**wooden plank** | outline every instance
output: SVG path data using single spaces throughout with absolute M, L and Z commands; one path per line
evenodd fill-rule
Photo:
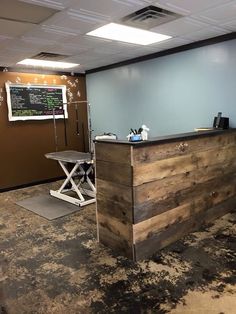
M 203 212 L 196 215 L 191 216 L 188 220 L 175 224 L 170 225 L 165 229 L 159 233 L 150 235 L 150 237 L 142 241 L 135 244 L 135 260 L 140 260 L 149 257 L 159 250 L 163 248 L 176 241 L 187 234 L 196 230 L 202 226 L 203 224 L 208 223 L 219 217 L 220 217 L 231 211 L 235 211 L 236 205 L 236 198 L 232 197 L 226 201 L 219 204 Z
M 219 203 L 221 203 L 226 200 L 236 195 L 236 176 L 233 177 L 235 178 L 226 180 L 227 178 L 223 181 L 219 178 L 218 182 L 208 182 L 208 188 L 202 190 L 198 189 L 195 193 L 194 189 L 189 196 L 186 203 L 186 198 L 183 200 L 185 203 L 179 206 L 175 207 L 175 204 L 173 204 L 173 208 L 163 213 L 136 224 L 133 226 L 134 234 L 134 242 L 142 241 L 146 238 L 153 234 L 158 232 L 172 224 L 178 223 L 185 220 L 189 219 L 191 216 L 208 209 Z M 172 201 L 170 197 L 170 202 Z
M 200 168 L 217 164 L 222 163 L 227 163 L 232 161 L 235 159 L 236 149 L 236 145 L 229 145 L 220 150 L 213 149 L 183 156 L 180 156 L 162 160 L 149 163 L 140 164 L 133 167 L 133 185 L 136 186 L 144 183 L 153 181 L 167 177 L 172 176 L 183 173 L 187 173 Z
M 199 169 L 189 172 L 178 174 L 174 176 L 168 177 L 158 180 L 150 182 L 134 187 L 134 201 L 135 205 L 142 204 L 148 201 L 158 199 L 170 193 L 175 193 L 190 187 L 195 186 L 199 183 L 200 184 L 215 178 L 219 178 L 223 177 L 228 174 L 236 172 L 236 160 L 229 163 L 222 163 L 210 166 L 205 166 Z
M 97 217 L 99 226 L 103 226 L 102 227 L 107 229 L 111 232 L 119 236 L 127 241 L 132 244 L 132 239 L 133 235 L 132 230 L 132 225 L 126 222 L 122 222 L 118 219 L 114 217 L 106 216 L 98 212 L 98 213 Z
M 95 152 L 96 160 L 107 161 L 120 163 L 125 164 L 129 164 L 131 163 L 131 159 L 130 154 L 131 146 L 127 145 L 118 144 L 112 143 L 106 142 L 108 143 L 102 143 L 96 142 L 95 145 Z
M 213 148 L 217 149 L 217 148 L 221 149 L 222 147 L 236 143 L 236 133 L 228 133 L 230 134 L 224 133 L 226 134 L 217 135 L 210 137 L 192 139 L 185 141 L 181 142 L 179 141 L 170 143 L 158 144 L 150 146 L 138 147 L 134 147 L 133 152 L 133 164 L 137 165 L 141 163 L 148 163 L 153 162 L 158 160 L 167 159 L 173 157 L 181 156 L 197 152 L 202 151 L 208 150 Z
M 119 236 L 113 233 L 109 230 L 107 228 L 103 228 L 103 226 L 99 226 L 98 232 L 99 234 L 99 242 L 108 247 L 117 255 L 125 256 L 126 257 L 130 259 L 134 259 L 133 249 L 133 245 L 132 245 L 127 241 Z
M 99 212 L 98 212 L 97 216 L 97 220 L 99 232 L 99 241 L 102 243 L 109 245 L 109 247 L 113 248 L 116 252 L 122 250 L 126 252 L 127 255 L 128 253 L 132 256 L 133 239 L 132 224 L 131 224 L 127 222 L 122 222 L 118 219 L 114 217 L 104 215 Z
M 205 191 L 214 189 L 219 189 L 224 182 L 227 184 L 228 182 L 233 180 L 234 173 L 236 173 L 236 161 L 232 164 L 220 164 L 201 168 L 187 174 L 181 174 L 141 185 L 134 188 L 134 223 L 136 223 L 152 217 L 175 207 Z
M 114 162 L 101 161 L 97 160 L 96 163 L 96 177 L 103 180 L 117 183 L 129 186 L 133 185 L 132 184 L 132 168 L 130 165 Z
M 133 202 L 132 189 L 131 187 L 126 187 L 126 186 L 111 182 L 105 181 L 97 178 L 96 182 L 97 194 L 97 198 L 100 199 L 104 199 L 102 198 L 108 199 L 112 201 L 120 203 L 124 205 L 124 208 L 131 206 L 132 206 Z
M 129 222 L 131 225 L 133 222 L 133 209 L 131 204 L 126 204 L 126 206 L 123 202 L 119 202 L 111 200 L 106 197 L 100 195 L 97 199 L 97 210 L 101 213 L 106 216 L 114 217 L 118 219 L 122 222 Z

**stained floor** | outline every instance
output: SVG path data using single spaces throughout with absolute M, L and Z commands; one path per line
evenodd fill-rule
M 236 213 L 229 214 L 209 225 L 203 226 L 201 231 L 191 234 L 153 256 L 150 260 L 134 263 L 113 253 L 96 242 L 95 206 L 91 205 L 83 208 L 74 214 L 51 222 L 17 206 L 14 202 L 49 190 L 53 183 L 0 194 L 0 313 L 17 314 L 39 313 L 45 314 L 114 313 L 137 313 L 212 314 L 236 314 Z

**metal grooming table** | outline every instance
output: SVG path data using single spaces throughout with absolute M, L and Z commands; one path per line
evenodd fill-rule
M 60 165 L 66 175 L 66 179 L 58 190 L 50 190 L 50 194 L 53 196 L 79 206 L 84 206 L 96 202 L 96 190 L 94 185 L 90 179 L 89 175 L 93 168 L 93 161 L 91 157 L 90 153 L 86 153 L 74 151 L 62 151 L 60 152 L 56 152 L 45 154 L 45 158 L 56 160 Z M 75 197 L 65 194 L 72 191 L 75 192 Z M 83 194 L 89 196 L 91 199 L 85 199 Z M 86 187 L 82 186 L 86 181 Z M 71 184 L 70 188 L 66 187 Z M 82 167 L 85 165 L 86 163 L 86 167 Z

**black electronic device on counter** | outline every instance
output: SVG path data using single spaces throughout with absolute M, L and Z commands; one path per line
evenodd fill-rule
M 222 117 L 222 113 L 220 112 L 218 112 L 218 116 L 216 117 L 214 117 L 213 126 L 215 128 L 224 129 L 228 129 L 229 127 L 229 118 L 227 117 Z

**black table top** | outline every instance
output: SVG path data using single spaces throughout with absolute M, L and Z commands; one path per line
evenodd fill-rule
M 165 143 L 178 141 L 182 140 L 186 140 L 203 137 L 219 135 L 219 134 L 235 132 L 236 128 L 225 129 L 227 130 L 217 129 L 210 129 L 205 131 L 199 131 L 184 133 L 175 134 L 157 137 L 151 138 L 149 140 L 145 141 L 131 142 L 127 140 L 107 140 L 109 139 L 103 140 L 96 140 L 93 142 L 98 143 L 110 143 L 126 145 L 131 145 L 136 147 L 157 144 L 161 144 Z

